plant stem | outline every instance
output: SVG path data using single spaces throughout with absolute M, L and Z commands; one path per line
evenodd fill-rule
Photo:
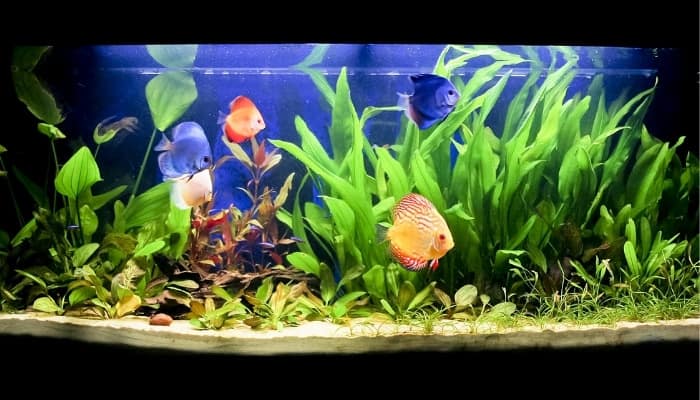
M 131 203 L 131 202 L 135 197 L 139 185 L 148 159 L 148 156 L 151 151 L 155 137 L 157 132 L 157 128 L 154 128 L 142 162 L 139 172 L 130 197 L 129 202 L 127 205 Z
M 57 176 L 59 171 L 59 166 L 58 161 L 54 140 L 51 140 L 51 148 L 53 156 L 55 169 L 55 176 Z M 52 205 L 52 212 L 55 213 L 56 211 L 56 200 L 57 192 L 55 188 L 54 187 L 53 196 L 54 194 Z
M 97 155 L 98 155 L 101 144 L 97 144 L 97 146 L 94 153 L 94 158 L 97 159 Z
M 79 202 L 77 198 L 75 200 L 76 216 L 78 228 L 78 242 L 81 247 L 84 243 L 83 233 L 81 220 L 80 215 L 80 211 Z
M 19 225 L 21 228 L 25 224 L 23 219 L 18 205 L 17 200 L 12 187 L 9 174 L 7 176 L 6 174 L 9 191 L 15 210 Z M 0 158 L 0 167 L 4 171 L 8 172 L 1 157 Z

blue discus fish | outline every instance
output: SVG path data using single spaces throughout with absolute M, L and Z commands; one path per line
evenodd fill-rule
M 453 111 L 460 97 L 459 93 L 453 84 L 447 79 L 438 75 L 428 74 L 420 74 L 416 75 L 411 75 L 410 79 L 414 85 L 414 93 L 410 95 L 398 92 L 399 98 L 398 106 L 405 110 L 407 117 L 416 123 L 419 129 L 426 129 L 447 117 L 447 115 Z
M 171 142 L 164 134 L 160 142 L 154 147 L 154 151 L 163 151 L 158 158 L 158 164 L 164 180 L 169 179 L 175 179 L 184 175 L 192 175 L 212 165 L 212 154 L 210 145 L 201 126 L 195 122 L 188 121 L 177 125 L 171 130 L 172 138 Z

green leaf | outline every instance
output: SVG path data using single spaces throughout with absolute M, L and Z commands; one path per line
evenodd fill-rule
M 170 193 L 171 181 L 166 181 L 152 187 L 129 202 L 123 212 L 123 216 L 125 223 L 125 229 L 143 225 L 147 222 L 155 220 L 164 220 L 170 209 Z
M 197 53 L 198 47 L 197 45 L 147 45 L 146 47 L 148 52 L 157 62 L 166 67 L 171 68 L 187 68 L 192 67 Z
M 438 211 L 444 210 L 446 207 L 445 200 L 440 190 L 434 171 L 428 168 L 428 166 L 423 158 L 416 154 L 411 161 L 411 174 L 414 179 L 416 187 L 420 193 L 433 203 Z
M 408 177 L 405 171 L 399 162 L 390 155 L 388 149 L 381 147 L 375 147 L 375 153 L 377 154 L 378 160 L 377 170 L 382 169 L 388 177 L 388 191 L 387 195 L 396 198 L 400 198 L 409 193 L 410 189 Z
M 418 308 L 422 307 L 429 299 L 432 295 L 436 284 L 436 282 L 432 282 L 416 294 L 408 305 L 407 310 L 409 311 Z
M 637 257 L 634 244 L 630 241 L 626 241 L 623 247 L 623 250 L 627 264 L 631 273 L 632 273 L 632 277 L 639 277 L 642 273 L 642 266 L 639 261 Z
M 329 267 L 321 262 L 320 267 L 320 281 L 321 296 L 325 304 L 329 303 L 335 295 L 337 289 L 333 274 Z
M 89 299 L 95 298 L 96 292 L 94 287 L 87 286 L 83 286 L 75 289 L 70 292 L 69 299 L 69 305 L 74 306 L 78 304 Z
M 196 282 L 192 280 L 175 280 L 177 281 L 172 281 L 167 284 L 171 285 L 185 288 L 195 290 L 199 288 L 199 284 Z
M 317 64 L 321 63 L 327 51 L 330 46 L 329 44 L 315 44 L 311 52 L 302 61 L 297 64 L 293 65 L 292 68 L 307 67 Z
M 455 294 L 455 303 L 458 308 L 464 308 L 474 303 L 477 297 L 478 292 L 476 286 L 469 284 L 460 288 Z
M 346 270 L 344 274 L 338 283 L 338 287 L 342 287 L 346 285 L 354 280 L 361 275 L 365 268 L 361 265 L 356 265 Z M 346 289 L 350 289 L 347 286 Z
M 36 220 L 37 219 L 33 218 L 18 231 L 11 241 L 11 245 L 14 247 L 18 246 L 21 243 L 26 239 L 31 238 L 37 228 Z
M 148 243 L 136 251 L 133 256 L 134 258 L 148 256 L 157 252 L 165 247 L 166 243 L 162 240 L 155 240 L 155 241 Z
M 463 207 L 461 203 L 457 203 L 443 212 L 447 215 L 454 215 L 466 221 L 474 220 L 474 218 L 470 216 L 465 212 Z
M 351 207 L 343 200 L 327 196 L 319 196 L 324 200 L 332 216 L 333 221 L 339 233 L 349 240 L 353 240 L 355 229 L 355 215 Z
M 12 168 L 15 176 L 23 185 L 32 198 L 40 208 L 48 208 L 48 197 L 45 191 L 32 181 L 17 168 L 14 165 Z
M 93 196 L 90 200 L 89 204 L 93 210 L 98 210 L 107 203 L 120 195 L 127 187 L 127 185 L 121 185 L 106 192 L 99 195 Z
M 88 243 L 75 250 L 72 257 L 72 262 L 75 267 L 79 267 L 83 266 L 99 247 L 100 245 L 97 243 Z
M 383 298 L 381 298 L 380 301 L 380 303 L 384 309 L 385 310 L 386 310 L 389 315 L 394 316 L 396 315 L 396 313 L 388 302 Z
M 64 310 L 58 306 L 53 298 L 49 297 L 41 297 L 36 299 L 33 303 L 32 307 L 36 310 L 43 312 L 52 313 L 60 313 Z
M 497 304 L 489 311 L 488 315 L 493 316 L 510 316 L 515 312 L 516 308 L 515 304 L 511 302 L 503 302 Z
M 308 274 L 311 274 L 320 278 L 321 277 L 320 266 L 319 262 L 312 256 L 308 254 L 300 252 L 296 252 L 287 255 L 287 261 L 294 267 Z
M 30 112 L 37 118 L 50 124 L 57 125 L 65 119 L 54 97 L 49 90 L 44 87 L 34 73 L 21 70 L 12 70 L 12 76 L 16 93 L 19 100 L 25 104 Z
M 17 269 L 19 270 L 15 270 L 15 272 L 33 281 L 43 288 L 45 290 L 47 289 L 47 285 L 44 281 L 44 280 L 37 276 L 28 272 L 21 270 Z
M 254 163 L 240 145 L 237 143 L 229 141 L 225 134 L 221 134 L 221 140 L 229 149 L 235 158 L 245 165 L 249 168 L 254 168 Z
M 42 57 L 52 46 L 14 46 L 12 54 L 12 66 L 26 71 L 30 71 L 34 69 Z
M 408 310 L 408 306 L 413 299 L 416 295 L 416 291 L 414 285 L 409 281 L 403 281 L 399 289 L 398 293 L 398 297 L 397 301 L 399 310 Z
M 336 89 L 335 103 L 333 108 L 331 125 L 329 133 L 333 152 L 333 157 L 337 160 L 341 159 L 352 150 L 353 140 L 353 136 L 359 124 L 358 118 L 350 96 L 350 91 L 347 79 L 347 68 L 343 66 L 337 80 Z
M 197 88 L 191 73 L 180 71 L 168 71 L 151 79 L 146 86 L 146 96 L 150 111 L 153 118 L 154 124 L 158 130 L 164 131 L 183 115 L 198 96 Z
M 213 293 L 219 297 L 227 301 L 232 301 L 234 300 L 232 296 L 223 288 L 217 285 L 215 285 L 211 287 L 212 293 Z
M 65 139 L 66 137 L 59 128 L 51 124 L 43 123 L 39 123 L 37 127 L 39 132 L 47 136 L 52 140 L 61 139 Z
M 366 272 L 362 275 L 364 283 L 368 293 L 372 296 L 378 299 L 382 299 L 386 298 L 385 273 L 385 267 L 378 265 L 374 265 L 370 270 Z
M 93 234 L 97 231 L 99 220 L 97 214 L 93 211 L 89 205 L 84 205 L 80 207 L 80 227 L 82 231 L 84 241 L 90 241 Z
M 83 191 L 89 188 L 97 182 L 102 180 L 99 169 L 89 149 L 84 145 L 68 160 L 58 173 L 55 179 L 55 187 L 58 192 L 72 199 L 77 199 Z

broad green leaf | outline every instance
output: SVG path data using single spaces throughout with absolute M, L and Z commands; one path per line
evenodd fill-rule
M 307 67 L 319 64 L 322 62 L 328 49 L 330 46 L 330 44 L 315 44 L 311 52 L 300 62 L 292 66 L 292 68 Z
M 636 225 L 633 219 L 631 218 L 630 218 L 627 223 L 625 229 L 625 235 L 628 241 L 636 248 L 637 246 L 637 242 Z
M 183 115 L 198 96 L 197 88 L 191 73 L 180 71 L 168 71 L 151 79 L 146 86 L 146 97 L 155 127 L 162 132 L 164 131 Z
M 44 281 L 44 280 L 37 276 L 26 271 L 17 269 L 15 272 L 33 281 L 43 288 L 45 290 L 47 289 L 47 285 Z
M 458 203 L 445 210 L 445 214 L 448 215 L 454 215 L 466 221 L 470 221 L 475 219 L 474 218 L 470 216 L 465 212 L 463 207 L 461 203 Z
M 308 274 L 311 274 L 320 278 L 321 276 L 320 269 L 320 265 L 318 261 L 312 256 L 308 254 L 301 252 L 296 252 L 287 255 L 287 260 L 290 264 L 292 266 Z
M 507 250 L 501 249 L 496 251 L 496 255 L 494 269 L 500 272 L 505 265 L 506 265 L 508 260 L 512 258 L 519 257 L 527 252 L 523 250 Z
M 171 68 L 187 68 L 192 67 L 197 53 L 198 47 L 197 45 L 147 45 L 146 47 L 148 52 L 157 62 L 166 67 Z
M 407 310 L 411 310 L 422 307 L 431 297 L 436 284 L 436 282 L 432 282 L 416 294 L 408 305 Z
M 336 172 L 337 167 L 333 161 L 328 155 L 322 144 L 318 140 L 317 136 L 309 129 L 305 121 L 298 115 L 294 119 L 295 127 L 301 139 L 301 147 L 306 154 L 318 163 L 324 168 L 329 171 Z M 272 144 L 278 147 L 282 147 L 277 145 L 274 140 L 271 140 Z
M 361 265 L 357 265 L 346 270 L 344 274 L 338 283 L 338 287 L 342 287 L 346 285 L 354 280 L 361 275 L 365 268 Z M 350 289 L 347 286 L 346 289 Z
M 155 241 L 148 243 L 141 247 L 137 249 L 133 256 L 134 258 L 148 256 L 153 254 L 164 248 L 166 244 L 163 240 L 155 240 Z
M 72 199 L 77 199 L 83 191 L 89 188 L 97 182 L 102 180 L 99 169 L 89 149 L 84 145 L 68 160 L 58 173 L 55 179 L 55 187 L 58 192 Z
M 514 313 L 516 309 L 516 305 L 511 302 L 504 302 L 494 305 L 493 308 L 489 311 L 488 315 L 493 316 L 509 316 Z
M 65 139 L 66 137 L 59 128 L 54 125 L 45 123 L 38 123 L 37 127 L 39 132 L 47 136 L 52 140 L 61 139 Z
M 333 107 L 331 127 L 329 131 L 330 139 L 333 151 L 333 156 L 335 160 L 340 160 L 353 149 L 353 136 L 359 124 L 358 118 L 350 96 L 350 90 L 347 79 L 347 68 L 343 66 L 337 80 L 335 102 Z
M 409 310 L 408 306 L 409 306 L 410 302 L 415 298 L 416 294 L 416 290 L 413 284 L 409 281 L 403 281 L 399 289 L 397 303 L 398 301 L 398 310 Z
M 166 181 L 152 187 L 129 202 L 123 212 L 123 216 L 125 223 L 125 229 L 143 225 L 148 221 L 165 219 L 170 209 L 170 193 L 171 181 Z
M 72 257 L 72 262 L 75 267 L 80 267 L 84 265 L 100 246 L 98 243 L 88 243 L 75 250 Z
M 462 309 L 474 303 L 477 297 L 478 292 L 476 286 L 469 284 L 460 288 L 455 294 L 455 304 L 457 305 L 458 309 L 462 308 Z
M 369 106 L 364 109 L 360 118 L 360 127 L 364 127 L 364 126 L 369 119 L 383 112 L 387 111 L 396 112 L 400 112 L 404 110 L 398 106 L 391 106 L 381 107 Z
M 58 306 L 53 298 L 49 297 L 41 297 L 36 299 L 33 303 L 32 308 L 39 311 L 43 312 L 52 313 L 61 313 L 63 310 Z
M 89 205 L 84 205 L 80 207 L 80 227 L 82 231 L 84 241 L 90 241 L 93 234 L 97 231 L 99 220 L 97 214 L 93 211 Z
M 332 299 L 335 295 L 336 291 L 336 284 L 332 272 L 328 266 L 322 263 L 320 266 L 320 282 L 321 296 L 324 302 L 324 303 L 328 304 Z
M 349 240 L 353 239 L 356 228 L 355 227 L 355 215 L 351 207 L 343 200 L 327 196 L 319 196 L 324 200 L 330 211 L 332 216 L 332 219 L 339 233 Z
M 388 178 L 387 185 L 388 191 L 387 195 L 398 199 L 409 193 L 410 189 L 408 177 L 405 171 L 397 160 L 393 158 L 387 149 L 383 147 L 375 147 L 375 152 L 378 158 L 378 164 L 377 169 L 381 168 L 386 174 Z
M 650 222 L 646 217 L 642 216 L 640 223 L 640 243 L 639 241 L 640 249 L 640 253 L 642 257 L 646 257 L 649 253 L 652 243 L 652 236 Z
M 416 187 L 420 193 L 424 196 L 440 211 L 446 208 L 445 200 L 442 194 L 433 171 L 429 169 L 425 161 L 422 157 L 416 155 L 411 161 L 411 174 L 414 179 Z
M 96 290 L 92 287 L 87 286 L 83 286 L 75 289 L 70 292 L 69 299 L 69 303 L 72 307 L 84 301 L 94 298 L 96 295 Z
M 58 106 L 54 97 L 49 90 L 43 86 L 34 73 L 21 70 L 12 70 L 12 76 L 16 93 L 19 100 L 25 104 L 30 112 L 37 118 L 47 123 L 55 125 L 63 121 L 64 117 L 61 110 Z
M 12 51 L 12 67 L 28 71 L 30 71 L 34 69 L 42 57 L 52 46 L 15 46 Z
M 386 219 L 386 216 L 390 211 L 396 202 L 394 197 L 387 197 L 374 205 L 372 209 L 375 220 L 379 221 L 380 220 Z
M 386 298 L 385 273 L 385 267 L 378 265 L 374 265 L 373 267 L 362 275 L 364 283 L 368 293 L 372 296 L 378 299 L 382 299 Z
M 219 297 L 227 301 L 232 301 L 234 300 L 232 296 L 223 288 L 217 285 L 215 285 L 211 287 L 212 294 L 213 293 Z

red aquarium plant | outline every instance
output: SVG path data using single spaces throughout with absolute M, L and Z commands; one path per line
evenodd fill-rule
M 218 166 L 231 159 L 236 159 L 249 171 L 251 178 L 241 190 L 248 196 L 252 205 L 248 210 L 241 210 L 233 205 L 221 210 L 211 210 L 212 202 L 197 208 L 193 214 L 192 226 L 188 252 L 190 269 L 199 274 L 200 278 L 213 280 L 219 285 L 235 280 L 250 280 L 245 273 L 269 275 L 271 267 L 283 265 L 283 256 L 286 252 L 281 248 L 296 243 L 298 239 L 281 236 L 276 219 L 276 214 L 286 200 L 292 185 L 294 173 L 289 174 L 279 192 L 262 185 L 263 178 L 268 171 L 279 163 L 282 158 L 277 149 L 267 152 L 264 140 L 259 145 L 255 138 L 251 138 L 253 158 L 249 157 L 240 145 L 224 140 L 233 155 L 223 157 L 215 163 Z

